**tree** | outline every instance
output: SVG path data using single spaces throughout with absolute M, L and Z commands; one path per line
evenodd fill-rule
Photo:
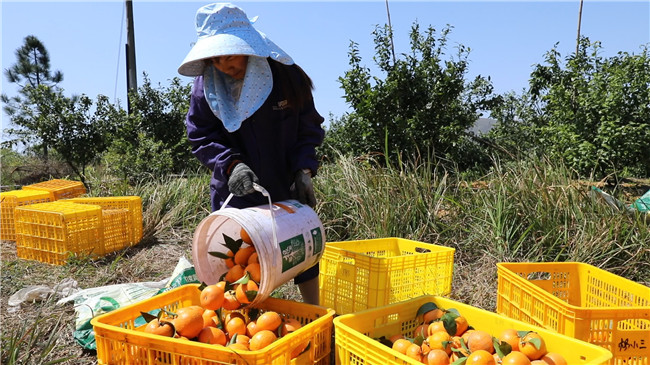
M 32 35 L 25 37 L 23 46 L 17 49 L 15 53 L 17 62 L 9 68 L 5 70 L 5 75 L 9 82 L 18 84 L 22 87 L 28 86 L 35 87 L 42 85 L 50 85 L 57 84 L 63 80 L 63 75 L 61 71 L 56 71 L 51 75 L 49 54 L 42 42 Z
M 626 173 L 641 176 L 650 176 L 650 55 L 647 44 L 638 55 L 620 52 L 615 56 L 604 59 L 599 53 L 601 49 L 599 42 L 591 43 L 587 37 L 583 37 L 578 52 L 563 59 L 555 47 L 545 55 L 545 63 L 536 65 L 531 75 L 529 89 L 519 98 L 510 98 L 492 114 L 499 120 L 499 125 L 494 132 L 503 141 L 510 141 L 526 150 L 545 154 L 555 159 L 560 159 L 583 176 L 594 175 L 599 178 L 612 174 Z
M 481 110 L 486 110 L 497 101 L 492 94 L 492 86 L 489 78 L 478 76 L 470 82 L 464 81 L 468 70 L 468 48 L 459 45 L 456 55 L 447 60 L 443 59 L 451 27 L 446 27 L 439 36 L 432 27 L 421 33 L 418 23 L 414 23 L 410 32 L 410 54 L 402 54 L 394 63 L 391 51 L 391 31 L 388 26 L 377 27 L 374 32 L 375 53 L 374 61 L 385 77 L 372 76 L 368 68 L 361 66 L 358 45 L 352 41 L 349 52 L 350 68 L 339 80 L 347 102 L 354 111 L 331 122 L 327 140 L 328 145 L 345 153 L 359 154 L 385 152 L 393 161 L 403 154 L 415 155 L 422 151 L 432 151 L 441 156 L 456 159 L 467 159 L 458 148 L 466 138 L 466 130 L 478 119 Z
M 114 125 L 112 143 L 104 157 L 104 161 L 111 171 L 127 180 L 136 180 L 151 176 L 160 176 L 172 173 L 179 173 L 189 170 L 197 170 L 200 166 L 198 162 L 191 154 L 191 150 L 186 138 L 184 120 L 189 106 L 190 84 L 182 84 L 179 78 L 171 79 L 171 85 L 154 87 L 145 72 L 143 85 L 139 87 L 137 91 L 130 94 L 132 115 L 123 114 L 117 118 L 120 122 Z
M 35 136 L 39 139 L 42 145 L 51 147 L 80 179 L 85 183 L 85 170 L 106 148 L 105 132 L 108 127 L 108 121 L 91 112 L 91 108 L 93 104 L 92 100 L 85 95 L 68 98 L 63 95 L 63 90 L 58 88 L 54 89 L 45 85 L 40 85 L 35 87 L 27 86 L 23 93 L 23 98 L 22 102 L 9 108 L 9 115 L 13 123 L 24 127 L 20 129 L 7 129 L 10 135 L 18 136 L 23 141 Z M 107 97 L 100 96 L 97 101 L 99 106 L 109 103 Z M 5 143 L 12 148 L 15 140 Z
M 4 105 L 5 113 L 11 117 L 15 115 L 21 104 L 35 101 L 32 93 L 42 94 L 37 99 L 41 99 L 43 93 L 56 90 L 56 85 L 63 80 L 63 73 L 57 70 L 52 74 L 50 70 L 50 64 L 49 53 L 41 41 L 33 35 L 25 37 L 23 45 L 15 51 L 17 62 L 3 72 L 10 83 L 14 83 L 21 87 L 19 96 L 9 97 L 3 93 L 0 97 Z M 28 145 L 33 142 L 39 142 L 46 160 L 48 155 L 48 148 L 47 137 L 40 128 L 33 128 L 39 126 L 36 121 L 20 118 L 16 119 L 12 118 L 12 122 L 18 127 L 23 129 L 19 133 L 16 128 L 14 135 L 20 138 L 13 143 L 21 143 Z M 34 110 L 40 114 L 45 109 L 35 106 Z M 36 91 L 41 85 L 46 87 Z

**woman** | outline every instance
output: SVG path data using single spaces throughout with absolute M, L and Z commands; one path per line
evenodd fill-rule
M 195 76 L 186 123 L 188 137 L 194 155 L 212 171 L 211 188 L 212 211 L 219 209 L 231 193 L 235 196 L 229 202 L 230 206 L 242 208 L 267 204 L 267 199 L 253 189 L 254 182 L 264 187 L 275 202 L 293 198 L 314 208 L 316 203 L 311 178 L 316 175 L 319 164 L 316 155 L 316 149 L 323 141 L 324 131 L 321 125 L 324 119 L 315 109 L 312 96 L 312 82 L 302 69 L 281 49 L 255 28 L 242 10 L 231 4 L 211 4 L 200 8 L 195 16 L 198 39 L 177 71 L 184 76 Z M 318 305 L 318 264 L 295 277 L 294 282 L 298 285 L 305 302 Z

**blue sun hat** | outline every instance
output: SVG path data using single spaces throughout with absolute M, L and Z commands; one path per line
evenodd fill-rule
M 230 133 L 239 129 L 242 123 L 261 107 L 273 89 L 273 77 L 267 58 L 289 65 L 294 63 L 291 57 L 262 33 L 256 30 L 252 24 L 255 20 L 249 20 L 243 10 L 234 5 L 225 3 L 215 3 L 201 7 L 196 13 L 196 28 L 199 38 L 178 69 L 179 73 L 186 76 L 196 76 L 203 75 L 204 95 L 213 113 Z M 213 67 L 205 67 L 206 60 L 214 57 L 228 55 L 249 55 L 246 71 L 243 82 L 239 82 Z M 233 96 L 233 89 L 240 89 L 237 97 Z
M 265 58 L 269 57 L 284 64 L 290 65 L 294 63 L 291 57 L 262 33 L 253 28 L 253 22 L 257 19 L 249 20 L 243 10 L 233 4 L 223 3 L 213 3 L 199 8 L 196 14 L 196 28 L 198 39 L 185 58 L 178 69 L 179 74 L 187 76 L 198 76 L 203 74 L 204 68 L 204 60 L 219 56 L 230 55 L 247 55 Z

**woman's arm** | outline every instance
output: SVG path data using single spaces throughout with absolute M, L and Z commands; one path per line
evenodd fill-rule
M 221 181 L 227 181 L 229 170 L 234 162 L 241 159 L 241 154 L 236 148 L 232 147 L 232 142 L 228 132 L 224 129 L 222 124 L 214 115 L 206 101 L 204 96 L 203 85 L 203 77 L 199 76 L 195 79 L 192 91 L 189 110 L 185 121 L 189 143 L 192 147 L 192 152 L 197 159 L 203 164 L 212 170 L 215 178 Z

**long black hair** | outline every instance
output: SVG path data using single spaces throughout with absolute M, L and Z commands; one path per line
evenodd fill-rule
M 283 93 L 287 97 L 289 104 L 294 110 L 296 112 L 300 111 L 304 105 L 312 100 L 312 91 L 314 88 L 312 80 L 298 64 L 286 65 L 267 57 L 267 59 L 274 75 L 274 79 L 278 79 L 283 80 L 281 86 Z

